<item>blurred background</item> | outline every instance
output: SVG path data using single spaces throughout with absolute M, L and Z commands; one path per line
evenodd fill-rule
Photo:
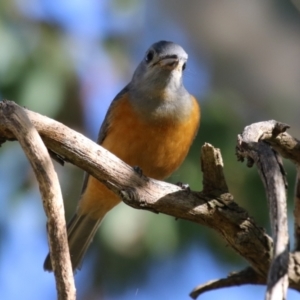
M 95 140 L 103 118 L 112 99 L 130 80 L 134 70 L 150 44 L 163 39 L 180 43 L 190 56 L 183 80 L 187 89 L 198 98 L 202 109 L 202 119 L 199 133 L 187 159 L 169 181 L 189 183 L 193 190 L 202 190 L 199 153 L 204 142 L 209 142 L 222 151 L 228 185 L 238 204 L 248 210 L 258 223 L 269 231 L 268 212 L 264 191 L 255 168 L 249 169 L 235 159 L 236 138 L 246 125 L 259 121 L 274 119 L 291 125 L 290 133 L 300 138 L 299 102 L 300 90 L 300 1 L 272 0 L 222 0 L 193 0 L 187 1 L 165 0 L 26 0 L 1 0 L 0 5 L 0 99 L 7 99 L 59 121 Z M 230 271 L 242 269 L 248 264 L 213 231 L 186 221 L 133 209 L 120 204 L 105 219 L 88 253 L 81 270 L 76 275 L 78 299 L 90 300 L 99 299 L 112 300 L 189 299 L 188 294 L 198 284 L 227 275 Z M 42 266 L 47 251 L 46 222 L 35 177 L 20 147 L 17 142 L 7 142 L 0 148 L 0 283 L 1 299 L 56 299 L 56 292 L 53 274 L 44 272 Z M 83 172 L 70 164 L 63 167 L 54 162 L 60 180 L 65 202 L 67 220 L 74 213 L 80 192 Z M 203 294 L 202 299 L 263 299 L 266 287 L 242 286 Z M 293 227 L 292 210 L 295 171 L 291 163 L 285 162 L 289 183 L 289 205 L 291 236 Z M 290 290 L 288 299 L 296 299 L 297 294 Z

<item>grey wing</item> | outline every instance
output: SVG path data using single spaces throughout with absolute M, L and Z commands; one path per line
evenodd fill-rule
M 98 136 L 97 142 L 100 146 L 101 145 L 105 138 L 107 134 L 109 126 L 109 120 L 111 113 L 112 110 L 116 102 L 127 92 L 128 92 L 129 86 L 128 84 L 127 86 L 120 91 L 113 100 L 107 112 L 103 122 L 100 129 Z
M 104 119 L 98 134 L 97 142 L 100 146 L 101 145 L 107 135 L 107 134 L 109 127 L 109 120 L 112 109 L 115 104 L 122 96 L 124 94 L 127 92 L 128 92 L 129 86 L 128 84 L 127 86 L 120 91 L 116 96 L 111 103 L 109 108 Z M 81 196 L 83 194 L 86 188 L 89 176 L 89 174 L 85 172 L 84 173 L 84 178 L 81 192 Z

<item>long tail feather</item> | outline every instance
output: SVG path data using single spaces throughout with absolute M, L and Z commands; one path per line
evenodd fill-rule
M 83 258 L 100 224 L 102 219 L 94 219 L 87 215 L 79 215 L 75 214 L 73 218 L 70 221 L 67 228 L 68 232 L 68 237 L 69 247 L 72 265 L 73 270 L 80 268 Z M 50 257 L 50 254 L 48 254 L 45 260 L 44 265 L 44 269 L 48 271 L 53 271 L 52 265 Z

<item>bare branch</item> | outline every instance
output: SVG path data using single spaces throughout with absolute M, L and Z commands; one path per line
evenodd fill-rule
M 1 122 L 7 129 L 11 131 L 18 140 L 31 164 L 37 179 L 42 197 L 45 211 L 48 218 L 47 225 L 49 237 L 49 243 L 51 251 L 51 256 L 54 267 L 58 295 L 58 299 L 65 300 L 72 300 L 76 298 L 76 293 L 68 246 L 64 213 L 63 201 L 58 179 L 51 160 L 44 144 L 38 133 L 31 123 L 23 109 L 12 103 L 1 102 L 0 107 Z
M 133 207 L 167 214 L 179 218 L 189 220 L 216 230 L 233 249 L 247 260 L 258 276 L 266 281 L 273 253 L 272 239 L 254 221 L 243 208 L 239 207 L 229 192 L 223 173 L 222 159 L 219 150 L 215 149 L 210 144 L 205 144 L 202 149 L 202 169 L 204 173 L 204 192 L 198 192 L 183 190 L 177 186 L 145 177 L 123 162 L 118 158 L 100 146 L 58 122 L 25 109 L 29 118 L 40 134 L 47 147 L 59 158 L 72 163 L 86 171 L 103 183 L 123 198 L 126 203 Z M 289 259 L 289 279 L 290 287 L 300 291 L 300 260 L 297 253 L 291 253 Z M 15 136 L 3 121 L 0 109 L 0 141 L 15 139 Z
M 286 131 L 289 127 L 288 125 L 278 122 L 274 121 L 269 121 L 267 126 L 264 131 L 260 137 L 260 140 L 264 140 L 274 148 L 279 154 L 285 158 L 289 159 L 296 164 L 297 169 L 297 173 L 295 189 L 295 193 L 294 206 L 295 204 L 294 212 L 295 222 L 294 226 L 295 236 L 295 251 L 300 251 L 300 141 L 293 137 L 289 135 Z
M 233 272 L 226 277 L 228 278 L 217 279 L 219 280 L 213 280 L 206 283 L 198 286 L 190 293 L 190 298 L 195 299 L 202 294 L 208 291 L 211 291 L 216 289 L 228 287 L 237 286 L 248 284 L 266 284 L 266 280 L 262 277 L 257 274 L 252 268 L 249 267 L 239 272 Z
M 276 150 L 282 157 L 289 159 L 295 163 L 296 165 L 300 164 L 300 141 L 290 135 L 286 131 L 289 127 L 288 125 L 272 120 L 273 121 L 263 122 L 265 125 L 259 137 L 259 140 L 263 140 L 272 146 L 272 148 Z
M 297 172 L 295 188 L 294 203 L 295 207 L 294 208 L 294 225 L 295 245 L 295 251 L 300 251 L 300 165 L 297 165 Z
M 288 285 L 289 246 L 288 228 L 287 221 L 286 192 L 286 179 L 281 160 L 277 154 L 265 143 L 259 140 L 269 126 L 270 122 L 261 122 L 247 126 L 242 134 L 238 138 L 238 153 L 241 157 L 245 157 L 249 158 L 256 163 L 259 173 L 266 189 L 270 212 L 270 218 L 274 242 L 274 257 L 270 269 L 268 277 L 268 285 L 266 299 L 285 299 L 287 291 Z
M 125 203 L 137 209 L 145 209 L 154 212 L 158 212 L 184 219 L 208 226 L 218 231 L 237 252 L 243 255 L 258 272 L 266 276 L 271 259 L 272 246 L 272 242 L 266 234 L 255 223 L 245 210 L 244 210 L 235 203 L 231 194 L 218 191 L 211 191 L 210 195 L 203 192 L 193 192 L 185 190 L 169 189 L 169 184 L 150 179 L 146 179 L 147 181 L 141 190 L 137 187 L 123 188 L 118 182 L 114 182 L 110 187 L 116 191 L 121 190 L 120 196 Z M 205 144 L 202 148 L 202 162 L 206 161 L 206 166 L 201 166 L 210 170 L 210 172 L 207 176 L 207 182 L 211 182 L 211 178 L 215 178 L 219 177 L 222 182 L 222 178 L 218 155 L 214 156 L 219 151 L 215 149 L 209 144 Z M 257 255 L 264 258 L 257 264 Z M 252 234 L 256 235 L 254 239 L 248 239 Z M 213 155 L 217 160 L 212 159 Z M 218 165 L 220 168 L 213 167 Z
M 183 190 L 174 185 L 142 176 L 129 166 L 107 150 L 58 122 L 28 110 L 25 111 L 40 134 L 47 147 L 64 159 L 76 165 L 89 173 L 121 196 L 127 204 L 133 207 L 167 214 L 175 217 L 192 221 L 212 228 L 221 234 L 229 245 L 245 258 L 258 273 L 266 276 L 271 261 L 272 251 L 272 241 L 262 228 L 258 226 L 245 210 L 237 205 L 231 194 L 222 192 L 208 194 Z M 0 115 L 0 137 L 13 140 L 14 136 L 1 122 Z M 212 161 L 211 170 L 216 164 L 220 166 L 219 161 Z M 206 161 L 206 157 L 202 157 L 202 161 Z
M 227 193 L 229 192 L 228 188 L 223 171 L 223 162 L 220 150 L 213 148 L 210 144 L 205 143 L 201 150 L 201 167 L 203 174 L 203 193 L 209 193 L 218 191 L 220 193 Z

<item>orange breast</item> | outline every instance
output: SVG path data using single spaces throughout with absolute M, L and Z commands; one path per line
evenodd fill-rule
M 199 124 L 200 114 L 200 109 L 197 102 L 193 97 L 193 109 L 189 118 L 183 122 L 179 123 L 174 121 L 153 122 L 150 124 L 138 117 L 126 98 L 125 97 L 118 100 L 111 112 L 109 119 L 109 127 L 102 146 L 109 150 L 131 166 L 139 166 L 147 176 L 158 179 L 163 179 L 167 177 L 178 168 L 186 156 L 194 137 Z M 90 176 L 85 190 L 80 201 L 78 209 L 82 214 L 89 213 L 91 218 L 102 219 L 108 211 L 120 202 L 119 197 L 94 178 Z
M 135 166 L 139 166 L 147 176 L 158 179 L 163 179 L 167 177 L 178 168 L 186 156 L 194 137 L 199 124 L 200 116 L 200 108 L 195 98 L 193 98 L 193 108 L 190 117 L 183 122 L 177 122 L 173 120 L 167 120 L 154 123 L 154 122 L 149 123 L 136 116 L 136 114 L 127 98 L 123 97 L 116 103 L 108 122 L 113 125 L 108 128 L 107 136 L 101 145 L 130 165 Z

